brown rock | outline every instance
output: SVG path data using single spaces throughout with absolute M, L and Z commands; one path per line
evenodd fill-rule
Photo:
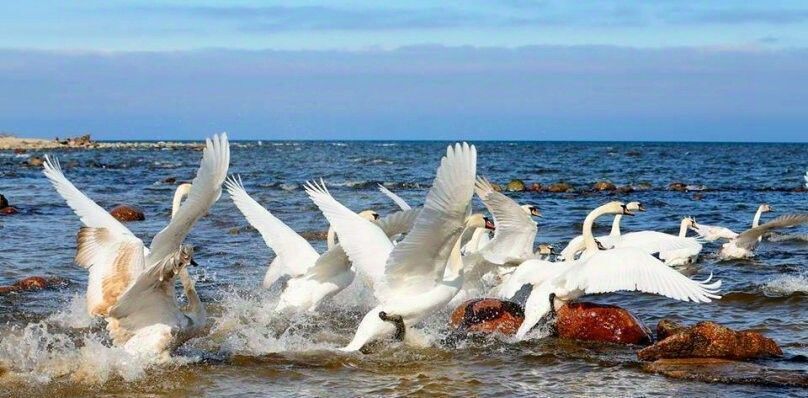
M 684 331 L 686 327 L 674 321 L 667 319 L 662 319 L 658 324 L 656 330 L 657 336 L 657 341 L 660 341 L 674 334 Z
M 168 177 L 164 179 L 163 178 L 162 183 L 169 184 L 175 184 L 176 182 L 176 177 Z
M 124 222 L 137 221 L 141 221 L 145 220 L 145 216 L 143 210 L 136 206 L 125 204 L 119 204 L 112 208 L 109 212 L 113 217 L 120 221 Z
M 28 166 L 35 167 L 41 167 L 44 163 L 44 158 L 43 158 L 39 156 L 31 156 L 27 161 Z
M 639 351 L 637 356 L 642 360 L 651 361 L 663 358 L 704 358 L 747 359 L 767 357 L 778 357 L 784 355 L 777 343 L 759 333 L 751 331 L 736 331 L 712 322 L 700 322 L 692 327 L 679 330 L 654 344 Z
M 0 209 L 4 208 L 9 207 L 9 203 L 7 199 L 4 195 L 0 194 Z
M 505 189 L 510 192 L 521 192 L 525 190 L 525 184 L 522 180 L 518 179 L 512 179 L 512 180 L 508 182 Z
M 27 153 L 27 150 L 23 148 L 15 148 L 13 151 L 14 154 L 23 154 Z
M 680 182 L 674 182 L 670 184 L 669 184 L 668 188 L 669 190 L 682 192 L 686 191 L 687 187 L 688 186 L 684 183 Z
M 621 193 L 630 193 L 634 192 L 635 188 L 630 185 L 625 185 L 617 188 L 617 191 Z
M 569 184 L 565 182 L 556 182 L 558 183 L 553 183 L 547 186 L 546 190 L 549 192 L 558 193 L 562 193 L 567 192 L 572 190 L 572 186 Z
M 541 184 L 537 183 L 533 182 L 535 183 L 532 183 L 529 189 L 532 192 L 539 192 L 543 189 L 542 188 Z
M 758 384 L 776 386 L 789 386 L 808 387 L 808 374 L 804 371 L 767 368 L 751 363 L 712 358 L 686 358 L 682 359 L 660 359 L 644 365 L 643 371 L 661 374 L 671 378 L 709 382 L 716 382 L 736 384 Z
M 522 309 L 518 304 L 509 301 L 486 298 L 484 299 L 476 299 L 465 302 L 456 308 L 452 313 L 450 319 L 450 325 L 458 332 L 487 334 L 494 333 L 498 333 L 506 335 L 514 335 L 524 320 L 524 313 Z
M 579 340 L 625 344 L 650 344 L 652 339 L 650 330 L 627 310 L 614 305 L 605 305 L 583 302 L 565 304 L 557 312 L 556 329 L 559 337 Z
M 305 231 L 299 234 L 305 239 L 308 240 L 326 240 L 327 238 L 327 231 Z
M 0 286 L 0 294 L 30 290 L 38 290 L 51 287 L 63 286 L 67 284 L 67 280 L 56 277 L 48 277 L 35 276 L 22 279 L 9 286 Z
M 617 189 L 617 188 L 614 184 L 609 181 L 597 181 L 593 186 L 593 190 L 598 191 L 613 191 Z
M 12 207 L 8 206 L 10 207 L 0 208 L 0 215 L 10 215 L 15 214 L 19 211 L 16 208 Z

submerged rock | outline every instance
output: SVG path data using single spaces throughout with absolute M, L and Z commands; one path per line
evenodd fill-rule
M 663 330 L 661 339 L 655 344 L 639 351 L 637 355 L 641 360 L 650 361 L 665 358 L 711 358 L 734 359 L 738 360 L 782 356 L 783 352 L 774 340 L 768 338 L 757 332 L 749 331 L 735 331 L 710 321 L 700 322 L 689 328 L 679 326 L 667 320 L 667 325 L 662 327 L 658 326 L 658 330 Z
M 564 305 L 557 311 L 556 330 L 559 337 L 579 340 L 625 344 L 643 345 L 652 343 L 651 331 L 627 310 L 613 305 L 603 305 L 585 302 L 577 302 Z
M 525 184 L 522 180 L 518 179 L 511 179 L 506 186 L 506 190 L 510 192 L 520 192 L 525 191 Z
M 524 313 L 521 307 L 513 302 L 497 299 L 485 298 L 466 301 L 455 309 L 450 316 L 450 326 L 457 332 L 468 334 L 481 334 L 500 333 L 506 335 L 514 335 L 524 320 Z
M 542 189 L 542 185 L 539 183 L 534 183 L 536 182 L 532 183 L 529 189 L 532 192 L 540 192 Z
M 9 215 L 14 214 L 18 212 L 16 208 L 10 206 L 8 201 L 4 195 L 0 194 L 0 214 L 5 215 Z
M 558 183 L 553 183 L 548 185 L 546 189 L 548 192 L 557 193 L 562 193 L 571 191 L 573 189 L 571 185 L 565 182 L 556 182 Z
M 301 237 L 302 237 L 307 240 L 326 240 L 327 238 L 327 231 L 304 231 L 300 233 Z
M 595 191 L 613 191 L 617 189 L 616 185 L 611 182 L 607 180 L 603 181 L 599 181 L 594 184 L 592 189 Z
M 674 182 L 669 184 L 668 189 L 672 191 L 674 191 L 683 192 L 687 190 L 687 184 L 680 182 Z
M 33 167 L 41 167 L 44 163 L 44 158 L 43 158 L 39 156 L 33 156 L 29 158 L 28 157 L 27 164 L 28 166 Z
M 16 282 L 9 286 L 0 286 L 0 294 L 14 292 L 45 289 L 45 288 L 63 286 L 67 284 L 67 280 L 62 278 L 53 277 L 32 276 L 34 277 L 28 277 Z
M 0 209 L 4 208 L 9 207 L 9 203 L 7 199 L 4 195 L 0 194 Z
M 137 221 L 141 221 L 145 220 L 145 215 L 142 209 L 136 206 L 125 204 L 119 204 L 112 208 L 109 212 L 113 217 L 120 221 L 124 222 Z
M 776 386 L 787 386 L 808 387 L 808 375 L 805 371 L 768 368 L 752 363 L 712 358 L 685 358 L 681 359 L 660 359 L 644 365 L 643 371 L 661 374 L 672 378 L 688 380 L 737 384 L 756 384 Z

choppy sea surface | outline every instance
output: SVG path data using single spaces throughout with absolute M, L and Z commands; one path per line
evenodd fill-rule
M 102 322 L 88 318 L 83 307 L 87 272 L 73 263 L 79 220 L 41 174 L 41 168 L 25 165 L 29 156 L 42 153 L 17 154 L 0 151 L 0 191 L 20 213 L 0 218 L 0 286 L 35 274 L 67 278 L 65 287 L 0 295 L 0 363 L 6 374 L 0 377 L 0 396 L 437 396 L 750 396 L 805 395 L 806 390 L 745 384 L 717 384 L 677 380 L 643 372 L 632 347 L 580 344 L 548 338 L 516 343 L 496 337 L 451 348 L 415 349 L 394 342 L 377 345 L 367 354 L 346 354 L 335 350 L 347 343 L 371 302 L 361 284 L 340 293 L 316 315 L 302 316 L 279 328 L 271 313 L 279 292 L 259 288 L 273 255 L 225 194 L 189 234 L 200 266 L 192 269 L 199 292 L 208 309 L 210 329 L 205 336 L 188 341 L 169 364 L 144 367 L 110 344 Z M 769 203 L 776 210 L 762 219 L 793 212 L 808 212 L 808 193 L 799 191 L 808 163 L 808 144 L 737 144 L 478 142 L 478 173 L 504 185 L 512 178 L 545 184 L 564 180 L 577 189 L 574 193 L 521 192 L 509 194 L 519 202 L 538 204 L 545 217 L 539 219 L 538 243 L 553 243 L 559 251 L 579 231 L 587 211 L 609 200 L 642 201 L 649 211 L 623 221 L 623 232 L 650 229 L 676 233 L 682 216 L 693 216 L 704 224 L 725 226 L 739 232 L 749 227 L 758 204 Z M 324 231 L 328 224 L 300 187 L 305 180 L 323 177 L 335 197 L 356 211 L 371 208 L 385 215 L 397 207 L 375 188 L 380 182 L 415 205 L 422 203 L 447 142 L 280 142 L 233 142 L 230 173 L 241 175 L 249 193 L 297 231 Z M 711 273 L 722 280 L 723 299 L 709 304 L 683 303 L 640 293 L 622 293 L 585 298 L 590 301 L 619 304 L 653 328 L 662 317 L 689 323 L 710 319 L 733 328 L 755 330 L 775 339 L 786 353 L 783 359 L 760 361 L 765 366 L 805 370 L 808 344 L 808 246 L 802 238 L 762 243 L 753 260 L 718 262 L 714 256 L 718 244 L 706 244 L 700 261 L 685 271 L 701 280 Z M 147 221 L 127 224 L 146 244 L 168 221 L 175 183 L 162 182 L 172 176 L 179 182 L 192 179 L 202 154 L 194 149 L 55 150 L 69 179 L 106 209 L 123 202 L 143 207 Z M 425 321 L 425 330 L 437 339 L 446 332 L 448 308 Z M 635 188 L 631 193 L 590 192 L 591 186 L 600 179 Z M 691 184 L 692 192 L 678 192 L 667 189 L 671 182 Z M 598 224 L 599 231 L 607 233 L 611 219 Z M 321 251 L 325 241 L 311 241 Z

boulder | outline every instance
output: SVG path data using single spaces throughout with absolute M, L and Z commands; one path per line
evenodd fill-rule
M 674 191 L 682 192 L 686 191 L 687 187 L 687 184 L 680 182 L 674 182 L 670 184 L 669 183 L 668 189 Z
M 300 233 L 301 237 L 302 237 L 307 240 L 326 240 L 327 238 L 328 232 L 326 231 L 305 231 Z
M 539 183 L 535 183 L 535 182 L 531 184 L 529 190 L 532 192 L 540 192 L 542 189 L 542 185 Z
M 0 194 L 0 209 L 4 208 L 9 207 L 9 203 L 7 199 L 4 195 Z
M 546 191 L 554 193 L 562 193 L 570 191 L 573 189 L 571 185 L 565 182 L 556 182 L 558 183 L 553 183 L 548 185 L 546 189 Z
M 19 211 L 16 208 L 12 207 L 8 206 L 10 207 L 0 208 L 0 215 L 10 215 L 15 214 Z
M 176 177 L 170 176 L 172 177 L 167 177 L 162 180 L 161 182 L 165 184 L 175 184 L 177 180 Z
M 624 344 L 643 345 L 650 344 L 652 339 L 650 330 L 627 310 L 613 305 L 603 305 L 585 302 L 578 302 L 565 304 L 557 311 L 556 330 L 558 337 L 578 340 Z
M 688 328 L 666 326 L 662 327 L 664 337 L 655 344 L 639 351 L 637 355 L 641 360 L 650 361 L 665 358 L 718 358 L 739 360 L 782 356 L 783 353 L 777 343 L 757 332 L 749 331 L 736 331 L 712 322 L 705 321 Z
M 520 192 L 525 191 L 525 184 L 522 180 L 518 179 L 512 179 L 512 180 L 508 182 L 505 189 L 509 192 Z
M 657 341 L 661 341 L 674 334 L 684 331 L 686 328 L 682 325 L 672 320 L 664 319 L 658 322 L 656 330 L 656 335 Z
M 136 206 L 125 204 L 119 204 L 112 208 L 109 212 L 113 217 L 120 221 L 124 222 L 137 221 L 141 221 L 145 220 L 145 215 L 142 209 Z
M 607 181 L 600 181 L 596 182 L 593 186 L 593 190 L 596 191 L 613 191 L 617 189 L 616 185 L 611 182 L 606 180 Z
M 30 156 L 27 161 L 27 165 L 31 167 L 41 167 L 44 163 L 44 158 L 43 158 L 39 156 Z
M 661 374 L 672 378 L 708 382 L 715 382 L 735 384 L 755 384 L 775 386 L 785 386 L 808 387 L 808 373 L 802 370 L 792 370 L 768 368 L 752 363 L 712 358 L 682 358 L 678 359 L 661 359 L 643 365 L 643 370 L 647 372 Z
M 453 311 L 450 318 L 450 324 L 454 331 L 469 334 L 482 334 L 499 333 L 505 335 L 514 335 L 524 320 L 524 313 L 521 307 L 516 303 L 498 299 L 484 298 L 466 301 Z
M 7 286 L 0 286 L 0 294 L 23 291 L 44 289 L 45 288 L 63 286 L 67 284 L 67 280 L 62 278 L 52 277 L 32 276 L 34 277 L 28 277 L 18 281 L 11 285 Z

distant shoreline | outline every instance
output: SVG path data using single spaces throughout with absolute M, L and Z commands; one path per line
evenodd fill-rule
M 117 142 L 113 141 L 93 141 L 89 135 L 78 137 L 67 138 L 62 140 L 56 139 L 24 138 L 8 135 L 0 135 L 0 150 L 16 150 L 20 151 L 52 149 L 110 149 L 133 148 L 198 148 L 200 149 L 204 147 L 204 141 L 190 142 L 164 141 L 121 141 Z

